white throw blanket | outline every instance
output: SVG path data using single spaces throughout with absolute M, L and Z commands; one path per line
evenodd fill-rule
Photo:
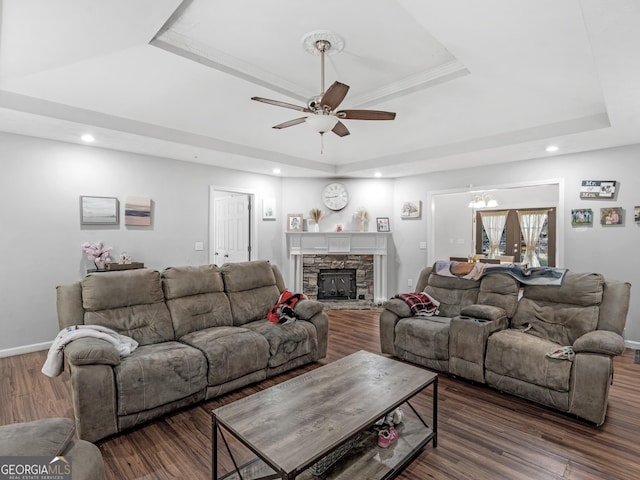
M 103 326 L 95 325 L 74 325 L 66 328 L 60 331 L 49 350 L 47 358 L 41 370 L 44 374 L 50 377 L 56 377 L 63 371 L 64 357 L 63 352 L 66 345 L 77 338 L 90 337 L 102 339 L 112 344 L 117 350 L 121 356 L 125 356 L 129 354 L 138 347 L 138 342 L 131 338 L 117 333 L 113 330 Z

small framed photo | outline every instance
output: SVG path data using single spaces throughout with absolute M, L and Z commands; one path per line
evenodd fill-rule
M 262 203 L 262 220 L 276 220 L 275 209 L 275 198 L 263 198 Z
M 390 232 L 390 228 L 389 219 L 388 217 L 378 217 L 376 218 L 377 230 L 379 232 Z
M 601 219 L 600 223 L 607 226 L 612 225 L 619 225 L 623 224 L 623 209 L 620 207 L 614 207 L 610 208 L 601 208 Z
M 403 201 L 401 205 L 401 219 L 416 219 L 421 217 L 421 200 L 416 200 L 414 201 Z
M 287 232 L 303 232 L 303 216 L 300 212 L 300 214 L 288 214 L 287 219 Z
M 592 209 L 588 208 L 584 209 L 573 209 L 571 212 L 571 222 L 572 226 L 576 226 L 591 225 L 593 224 L 593 214 Z
M 119 206 L 117 197 L 106 197 L 80 196 L 80 209 L 81 225 L 119 225 Z

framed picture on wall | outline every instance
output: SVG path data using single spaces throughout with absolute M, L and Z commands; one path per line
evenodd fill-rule
M 377 231 L 380 232 L 390 232 L 390 228 L 389 219 L 388 217 L 377 217 L 376 219 L 377 227 Z
M 125 225 L 132 226 L 151 226 L 151 198 L 139 196 L 129 196 L 125 198 Z
M 80 196 L 80 209 L 81 225 L 119 225 L 119 210 L 118 199 L 115 197 L 106 197 Z
M 421 201 L 417 200 L 413 201 L 403 201 L 401 205 L 401 219 L 416 219 L 421 217 Z
M 601 208 L 601 217 L 600 221 L 601 225 L 609 226 L 610 225 L 623 225 L 623 209 L 620 207 L 613 207 L 611 208 Z
M 262 220 L 276 220 L 275 209 L 275 198 L 263 198 L 262 203 Z
M 635 206 L 634 209 L 634 219 L 636 223 L 640 223 L 640 206 Z
M 593 214 L 592 209 L 588 208 L 586 209 L 573 209 L 571 212 L 571 222 L 572 226 L 593 225 Z
M 303 214 L 288 214 L 287 219 L 287 232 L 303 232 Z

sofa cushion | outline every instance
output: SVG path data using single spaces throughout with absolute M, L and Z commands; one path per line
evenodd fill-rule
M 88 274 L 81 282 L 83 306 L 86 311 L 97 311 L 128 306 L 164 302 L 164 295 L 162 290 L 159 272 L 151 269 L 133 269 L 135 270 L 118 271 Z
M 108 272 L 91 274 L 82 279 L 81 286 L 85 325 L 100 325 L 110 328 L 123 335 L 131 337 L 141 345 L 145 345 L 175 340 L 174 332 L 169 312 L 164 301 L 159 272 L 149 269 L 138 269 L 134 270 Z
M 599 311 L 598 306 L 582 307 L 573 305 L 538 302 L 523 298 L 520 302 L 516 313 L 512 321 L 512 327 L 519 329 L 528 329 L 528 333 L 563 346 L 573 345 L 576 339 L 586 333 L 594 330 L 597 326 Z
M 485 365 L 486 370 L 493 372 L 498 375 L 505 376 L 554 390 L 564 392 L 569 392 L 572 363 L 571 361 L 547 357 L 547 354 L 553 352 L 559 348 L 558 344 L 518 330 L 509 329 L 494 333 L 488 338 Z
M 601 274 L 591 273 L 580 273 L 568 271 L 565 275 L 561 286 L 544 285 L 524 285 L 523 296 L 532 300 L 543 302 L 569 304 L 577 306 L 589 306 L 598 305 L 602 302 L 604 287 L 604 278 Z
M 394 344 L 397 348 L 421 357 L 442 360 L 448 360 L 449 356 L 449 336 L 450 318 L 446 317 L 437 317 L 418 317 L 404 318 L 397 322 L 395 332 L 396 334 Z
M 209 386 L 219 385 L 242 377 L 246 375 L 266 368 L 269 356 L 269 346 L 267 340 L 261 335 L 246 328 L 227 326 L 221 326 L 193 332 L 182 337 L 181 341 L 202 351 L 206 358 L 209 366 L 207 380 Z
M 167 306 L 170 312 L 175 334 L 178 339 L 191 332 L 217 326 L 232 326 L 232 318 L 231 309 L 228 298 L 224 291 L 224 282 L 219 268 L 214 265 L 204 265 L 202 266 L 187 266 L 166 268 L 162 273 L 162 286 L 165 293 Z
M 599 306 L 603 298 L 604 284 L 604 278 L 599 274 L 566 272 L 561 286 L 535 286 L 525 285 L 523 292 L 523 297 L 520 301 L 516 312 L 512 320 L 512 327 L 519 329 L 529 328 L 528 333 L 564 346 L 572 345 L 580 336 L 597 328 L 599 313 Z
M 171 341 L 151 345 L 141 346 L 134 350 L 131 355 L 122 358 L 120 364 L 114 368 L 118 400 L 118 415 L 127 415 L 148 410 L 187 397 L 204 389 L 207 384 L 207 362 L 202 352 L 195 348 L 178 342 Z
M 204 265 L 200 266 L 191 266 L 171 267 L 164 269 L 161 275 L 163 292 L 167 300 L 194 295 L 218 292 L 224 292 L 224 284 L 220 270 L 216 265 Z
M 226 292 L 241 292 L 265 286 L 276 285 L 276 278 L 269 261 L 250 261 L 246 262 L 229 263 L 222 266 L 220 270 L 223 276 L 225 289 Z
M 480 287 L 480 281 L 440 275 L 432 273 L 429 277 L 427 286 L 424 288 L 424 292 L 431 296 L 440 303 L 439 310 L 439 316 L 448 317 L 454 317 L 460 315 L 460 311 L 462 307 L 477 303 L 478 295 Z
M 229 300 L 225 293 L 208 293 L 167 300 L 167 306 L 171 315 L 171 319 L 174 327 L 176 338 L 180 339 L 184 336 L 192 332 L 212 327 L 223 326 L 231 326 L 233 322 Z
M 316 328 L 312 323 L 302 320 L 284 324 L 278 324 L 265 320 L 247 323 L 245 327 L 257 332 L 265 338 L 269 345 L 269 367 L 277 367 L 295 358 L 303 356 L 315 351 L 318 349 Z
M 280 294 L 271 264 L 267 260 L 226 264 L 221 267 L 226 292 L 229 298 L 234 325 L 240 326 L 253 321 L 264 319 L 278 300 Z
M 478 300 L 479 304 L 496 306 L 501 308 L 505 311 L 508 318 L 512 318 L 516 311 L 520 286 L 519 282 L 514 278 L 507 274 L 495 274 L 486 275 L 481 279 Z
M 62 454 L 73 437 L 75 425 L 71 419 L 65 418 L 48 418 L 24 423 L 17 423 L 0 426 L 0 456 L 41 456 L 54 457 Z
M 112 329 L 120 334 L 130 337 L 137 341 L 141 346 L 175 340 L 174 332 L 169 311 L 165 303 L 162 303 L 135 305 L 98 311 L 86 311 L 84 321 L 85 325 L 101 325 Z

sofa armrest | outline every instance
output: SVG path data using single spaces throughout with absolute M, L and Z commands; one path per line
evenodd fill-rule
M 312 323 L 316 329 L 318 349 L 316 361 L 326 357 L 328 345 L 328 316 L 324 310 L 324 306 L 320 301 L 303 299 L 297 302 L 294 308 L 294 312 L 299 319 Z
M 397 298 L 393 298 L 388 300 L 383 303 L 382 308 L 388 310 L 396 315 L 397 317 L 404 318 L 412 317 L 413 315 L 409 306 L 404 300 Z
M 575 353 L 592 353 L 603 354 L 613 356 L 623 354 L 625 347 L 624 339 L 618 334 L 614 332 L 602 330 L 596 330 L 587 333 L 575 340 L 573 347 Z
M 463 316 L 492 321 L 500 320 L 507 317 L 506 311 L 503 308 L 491 305 L 475 304 L 461 308 L 460 315 Z
M 24 423 L 17 423 L 0 426 L 0 456 L 46 456 L 50 457 L 62 455 L 72 438 L 75 430 L 74 422 L 67 418 L 47 418 Z
M 76 339 L 65 346 L 64 353 L 67 360 L 71 365 L 87 365 L 100 364 L 114 366 L 120 364 L 120 355 L 114 345 L 102 339 L 88 337 Z
M 379 332 L 381 348 L 382 353 L 395 355 L 395 329 L 398 322 L 403 318 L 408 318 L 399 316 L 391 310 L 387 309 L 383 309 L 380 315 L 379 324 Z M 410 313 L 408 317 L 412 316 Z
M 305 320 L 309 320 L 319 313 L 323 311 L 324 307 L 322 303 L 318 301 L 314 300 L 302 299 L 296 303 L 294 307 L 294 311 L 296 315 L 299 319 Z

